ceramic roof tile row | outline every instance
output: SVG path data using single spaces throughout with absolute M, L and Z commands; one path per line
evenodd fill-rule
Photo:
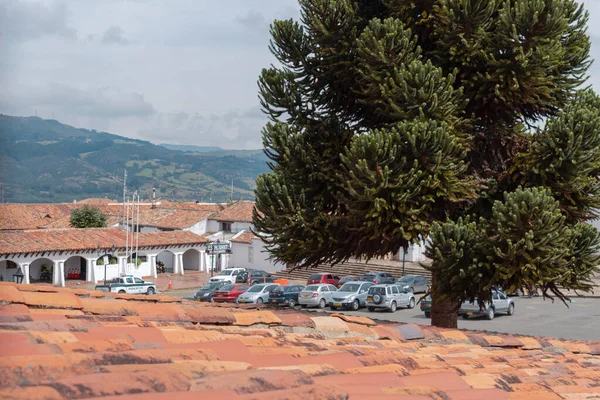
M 83 230 L 73 228 L 69 229 L 51 229 L 20 231 L 0 231 L 0 254 L 25 253 L 32 253 L 44 251 L 79 251 L 84 250 L 95 251 L 98 245 L 102 248 L 111 248 L 113 244 L 118 248 L 124 248 L 126 241 L 126 231 L 118 228 L 99 228 Z M 144 247 L 178 245 L 199 245 L 207 242 L 207 238 L 188 231 L 170 231 L 166 232 L 147 232 L 139 234 L 139 246 Z
M 227 207 L 212 218 L 218 221 L 231 222 L 252 222 L 252 214 L 255 207 L 255 202 L 240 201 L 232 204 Z
M 380 325 L 367 318 L 341 314 L 327 316 L 258 307 L 215 306 L 160 296 L 119 295 L 41 286 L 0 283 L 0 399 L 70 399 L 89 398 L 145 400 L 162 399 L 410 399 L 464 400 L 469 399 L 574 399 L 597 398 L 600 394 L 600 343 L 511 336 L 395 324 Z

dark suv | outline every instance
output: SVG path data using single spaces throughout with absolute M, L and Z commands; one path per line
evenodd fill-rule
M 376 285 L 383 284 L 393 284 L 396 282 L 396 278 L 389 274 L 384 272 L 368 272 L 361 277 L 361 281 L 371 282 Z
M 260 283 L 273 283 L 275 279 L 271 274 L 265 271 L 261 270 L 248 270 L 247 273 L 247 277 L 245 283 L 253 285 Z

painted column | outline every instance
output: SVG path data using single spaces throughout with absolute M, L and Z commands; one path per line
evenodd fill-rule
M 175 256 L 176 260 L 177 270 L 176 274 L 183 275 L 184 275 L 183 260 L 183 253 L 176 253 Z
M 151 274 L 152 278 L 157 278 L 157 271 L 156 267 L 157 259 L 157 255 L 149 255 L 150 259 L 150 264 Z
M 65 262 L 64 260 L 59 262 L 59 284 L 61 287 L 65 287 Z
M 123 275 L 127 273 L 127 256 L 119 256 L 118 259 L 119 270 L 118 274 L 119 276 Z
M 94 258 L 86 258 L 86 281 L 88 282 L 92 282 L 95 284 L 99 283 L 98 282 L 96 278 L 96 259 Z
M 204 250 L 201 250 L 200 253 L 200 263 L 199 270 L 202 271 L 206 271 L 206 254 Z
M 62 261 L 55 261 L 57 260 L 53 261 L 53 273 L 52 284 L 55 285 L 59 285 L 60 283 L 59 275 L 60 273 L 60 262 Z
M 30 284 L 30 272 L 29 274 L 30 268 L 30 264 L 28 263 L 21 263 L 20 266 L 22 273 L 23 271 L 24 276 L 23 283 L 26 284 Z

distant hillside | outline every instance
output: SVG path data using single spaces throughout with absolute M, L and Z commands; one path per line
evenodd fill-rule
M 109 133 L 71 127 L 54 120 L 46 120 L 35 117 L 16 117 L 0 115 L 0 183 L 3 187 L 4 202 L 58 202 L 93 197 L 122 198 L 122 184 L 123 170 L 127 169 L 127 185 L 129 194 L 138 189 L 142 198 L 149 198 L 152 188 L 157 188 L 157 197 L 173 200 L 194 200 L 224 202 L 231 197 L 231 181 L 233 177 L 233 197 L 252 200 L 256 176 L 268 170 L 266 155 L 260 150 L 226 150 L 215 147 L 172 145 L 179 148 L 198 148 L 203 150 L 178 151 L 169 145 L 155 145 L 147 141 L 132 139 Z
M 186 152 L 212 152 L 224 150 L 222 148 L 218 147 L 204 146 L 188 145 L 168 144 L 162 143 L 157 145 L 166 148 L 170 150 Z

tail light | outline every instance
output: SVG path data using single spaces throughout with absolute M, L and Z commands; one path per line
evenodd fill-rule
M 313 293 L 312 297 L 314 298 L 318 297 L 318 293 Z
M 377 280 L 375 278 L 374 283 L 375 284 L 377 284 Z

